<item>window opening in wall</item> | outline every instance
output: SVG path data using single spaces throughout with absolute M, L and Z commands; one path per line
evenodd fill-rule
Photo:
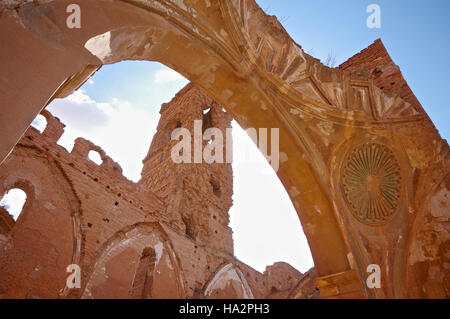
M 12 217 L 16 221 L 21 213 L 25 204 L 27 197 L 26 193 L 21 189 L 17 188 L 13 188 L 8 191 L 3 197 L 0 201 L 0 206 L 4 208 Z
M 41 134 L 44 131 L 47 125 L 47 121 L 45 117 L 41 114 L 38 114 L 35 119 L 32 121 L 31 126 L 32 126 L 38 130 Z
M 96 151 L 91 150 L 88 154 L 88 158 L 92 161 L 98 165 L 100 165 L 104 162 L 103 161 L 99 153 Z

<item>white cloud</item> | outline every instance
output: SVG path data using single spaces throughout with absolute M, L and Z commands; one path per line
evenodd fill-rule
M 54 100 L 47 108 L 52 114 L 58 117 L 66 125 L 65 132 L 57 144 L 64 146 L 69 152 L 73 147 L 76 137 L 83 137 L 103 148 L 110 157 L 121 165 L 124 176 L 136 182 L 140 177 L 142 166 L 142 159 L 146 156 L 152 137 L 156 131 L 156 123 L 158 119 L 151 118 L 149 110 L 133 107 L 130 103 L 114 98 L 112 103 L 98 102 L 92 99 L 80 89 L 65 99 Z
M 160 84 L 176 81 L 184 79 L 180 74 L 175 71 L 171 69 L 160 69 L 155 72 L 154 78 L 154 82 Z
M 78 90 L 65 99 L 54 99 L 47 108 L 52 114 L 60 118 L 65 124 L 70 125 L 71 128 L 83 131 L 92 131 L 100 127 L 107 125 L 112 112 L 112 108 L 110 104 L 106 103 L 99 103 L 93 100 L 81 90 Z
M 90 79 L 88 81 L 89 84 L 93 85 L 94 84 L 94 80 Z

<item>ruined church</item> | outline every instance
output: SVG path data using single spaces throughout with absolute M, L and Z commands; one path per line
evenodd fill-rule
M 18 0 L 0 3 L 0 38 L 4 44 L 0 54 L 0 60 L 7 61 L 0 71 L 0 100 L 0 198 L 12 188 L 21 188 L 27 195 L 27 200 L 17 221 L 0 206 L 0 298 L 450 298 L 450 150 L 410 88 L 380 39 L 335 68 L 326 66 L 303 50 L 289 35 L 275 17 L 266 15 L 253 0 L 190 1 L 138 0 L 77 0 L 83 11 L 83 28 L 75 30 L 65 27 L 66 8 L 71 1 L 36 1 Z M 314 268 L 302 274 L 286 263 L 276 263 L 260 273 L 235 258 L 228 212 L 232 204 L 233 183 L 231 163 L 174 163 L 171 159 L 172 133 L 175 128 L 193 129 L 194 120 L 201 120 L 204 128 L 228 129 L 233 118 L 244 128 L 277 127 L 280 131 L 280 166 L 277 172 L 298 214 L 314 260 Z M 67 97 L 103 66 L 124 60 L 160 61 L 192 81 L 169 102 L 161 106 L 161 117 L 138 183 L 131 182 L 122 175 L 121 167 L 98 146 L 79 137 L 70 153 L 57 143 L 64 132 L 64 123 L 44 109 L 53 99 Z M 80 287 L 68 285 L 67 279 L 74 264 L 80 268 Z M 376 288 L 368 284 L 368 270 L 378 266 L 381 283 Z M 42 133 L 29 125 L 38 113 L 46 117 L 47 125 Z M 103 163 L 97 164 L 87 158 L 90 151 L 99 152 Z
M 27 200 L 16 222 L 4 207 L 0 207 L 1 258 L 0 263 L 0 296 L 4 298 L 243 298 L 318 297 L 314 283 L 315 273 L 313 269 L 304 275 L 285 263 L 276 263 L 262 274 L 233 257 L 233 243 L 228 212 L 232 204 L 231 198 L 233 190 L 231 163 L 173 163 L 171 151 L 176 140 L 171 139 L 171 132 L 179 126 L 193 131 L 194 120 L 202 118 L 204 130 L 213 126 L 224 132 L 230 126 L 231 118 L 217 103 L 192 84 L 188 84 L 168 104 L 162 104 L 160 121 L 144 163 L 140 181 L 136 184 L 122 176 L 122 169 L 101 148 L 82 138 L 77 139 L 71 152 L 56 143 L 64 132 L 64 124 L 46 110 L 42 112 L 48 123 L 42 133 L 31 126 L 0 168 L 0 179 L 3 193 L 10 188 L 20 188 L 26 192 Z M 67 265 L 80 265 L 82 288 L 67 287 Z M 100 166 L 87 157 L 90 151 L 98 151 L 102 160 Z

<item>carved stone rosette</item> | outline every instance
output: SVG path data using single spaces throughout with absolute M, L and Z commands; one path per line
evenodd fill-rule
M 386 146 L 382 144 L 373 142 L 369 142 L 360 145 L 354 148 L 346 158 L 342 175 L 342 188 L 344 197 L 347 204 L 354 217 L 361 222 L 370 225 L 378 225 L 383 224 L 391 220 L 396 213 L 400 196 L 401 182 L 400 166 L 393 152 Z

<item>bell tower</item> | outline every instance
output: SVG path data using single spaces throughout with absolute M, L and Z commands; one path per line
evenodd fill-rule
M 147 156 L 143 161 L 144 165 L 139 182 L 165 201 L 167 208 L 167 213 L 173 220 L 181 222 L 185 228 L 186 235 L 201 244 L 206 244 L 220 250 L 233 254 L 233 248 L 232 231 L 229 226 L 229 218 L 228 211 L 232 205 L 233 181 L 231 161 L 226 162 L 226 155 L 228 150 L 228 160 L 231 156 L 231 131 L 226 129 L 231 127 L 231 117 L 213 100 L 197 87 L 190 83 L 185 87 L 168 103 L 163 104 L 160 111 L 161 117 Z M 194 162 L 194 131 L 202 134 L 209 128 L 218 128 L 222 133 L 221 147 L 223 147 L 223 161 L 208 164 L 202 157 L 201 163 Z M 178 128 L 186 128 L 190 134 L 190 163 L 177 163 L 172 158 L 172 149 L 180 140 L 171 140 L 172 132 Z M 202 152 L 213 139 L 219 137 L 215 136 L 210 139 L 197 139 L 197 145 L 201 145 Z

